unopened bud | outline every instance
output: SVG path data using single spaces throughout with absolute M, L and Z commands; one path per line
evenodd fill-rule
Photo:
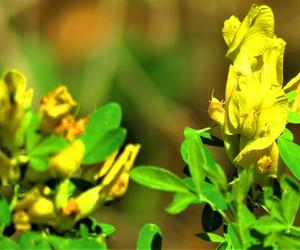
M 225 115 L 225 111 L 223 107 L 223 103 L 221 102 L 216 98 L 212 97 L 212 98 L 209 103 L 208 112 L 209 115 L 211 119 L 212 119 L 222 126 L 224 125 Z
M 78 169 L 84 156 L 85 151 L 85 147 L 83 142 L 79 139 L 71 143 L 68 147 L 63 150 L 58 154 L 51 158 L 49 164 L 49 168 L 52 176 L 55 177 L 64 178 L 68 177 Z

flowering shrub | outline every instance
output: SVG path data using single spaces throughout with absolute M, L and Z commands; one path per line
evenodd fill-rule
M 274 34 L 274 19 L 272 11 L 268 6 L 261 6 L 253 5 L 247 15 L 241 23 L 234 15 L 224 22 L 223 36 L 228 48 L 226 56 L 231 62 L 229 69 L 224 102 L 212 96 L 209 105 L 208 114 L 216 123 L 217 128 L 221 134 L 221 139 L 207 132 L 212 128 L 197 130 L 186 128 L 184 132 L 185 138 L 181 148 L 182 157 L 187 166 L 184 171 L 189 177 L 181 178 L 163 168 L 152 166 L 141 166 L 131 171 L 131 178 L 136 182 L 154 189 L 173 192 L 174 196 L 173 201 L 166 209 L 167 213 L 176 214 L 181 212 L 192 204 L 205 204 L 202 216 L 202 227 L 204 231 L 196 234 L 202 239 L 220 244 L 218 249 L 296 249 L 300 248 L 300 228 L 293 224 L 300 204 L 300 185 L 294 178 L 286 174 L 286 166 L 298 180 L 300 177 L 300 146 L 293 142 L 293 133 L 285 127 L 289 123 L 300 124 L 299 96 L 300 92 L 300 74 L 283 86 L 283 61 L 285 42 Z M 233 180 L 228 180 L 223 170 L 215 161 L 204 145 L 206 144 L 224 148 L 237 173 Z M 222 226 L 223 230 L 213 233 Z
M 0 176 L 3 196 L 0 200 L 0 245 L 2 249 L 106 249 L 105 238 L 115 231 L 112 225 L 101 223 L 89 216 L 104 204 L 124 194 L 127 188 L 129 179 L 129 172 L 139 151 L 140 145 L 129 144 L 120 150 L 125 140 L 126 130 L 120 127 L 121 119 L 121 107 L 115 103 L 110 103 L 96 109 L 87 117 L 77 118 L 74 111 L 77 104 L 70 94 L 65 86 L 61 85 L 42 98 L 39 108 L 38 113 L 33 112 L 31 105 L 33 91 L 26 88 L 26 79 L 21 73 L 15 70 L 11 70 L 6 72 L 0 80 Z M 11 235 L 16 236 L 17 240 L 9 239 Z

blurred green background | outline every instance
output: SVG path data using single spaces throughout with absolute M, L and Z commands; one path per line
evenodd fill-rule
M 143 145 L 136 163 L 163 166 L 182 176 L 183 162 L 180 155 L 180 145 L 183 138 L 182 132 L 185 127 L 202 128 L 211 125 L 207 112 L 208 101 L 213 90 L 216 97 L 223 99 L 229 61 L 225 59 L 226 48 L 221 32 L 224 20 L 233 14 L 242 19 L 253 3 L 270 5 L 274 11 L 277 35 L 287 41 L 285 60 L 285 82 L 300 71 L 300 34 L 298 30 L 300 23 L 300 0 L 271 0 L 267 1 L 229 0 L 64 0 L 0 0 L 0 67 L 2 71 L 9 67 L 21 70 L 27 76 L 29 85 L 35 89 L 34 104 L 38 105 L 40 96 L 61 83 L 66 84 L 80 104 L 80 114 L 86 114 L 99 105 L 112 101 L 118 101 L 123 109 L 123 126 L 128 129 L 128 142 L 139 143 Z M 171 195 L 150 190 L 131 183 L 127 194 L 109 207 L 105 207 L 95 216 L 101 221 L 113 224 L 118 228 L 114 240 L 109 241 L 110 248 L 131 249 L 135 248 L 138 231 L 144 223 L 153 222 L 163 228 L 163 249 L 208 249 L 211 244 L 206 244 L 196 238 L 194 234 L 201 231 L 201 210 L 197 207 L 191 207 L 178 216 L 172 216 L 165 213 L 164 208 L 171 199 Z M 212 149 L 216 158 L 227 170 L 229 177 L 232 173 L 232 169 L 222 150 Z

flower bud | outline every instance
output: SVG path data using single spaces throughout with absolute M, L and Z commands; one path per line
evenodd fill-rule
M 24 117 L 25 111 L 31 104 L 33 91 L 31 90 L 26 90 L 26 79 L 22 74 L 15 70 L 9 70 L 3 77 L 0 81 L 0 93 L 1 91 L 0 100 L 1 104 L 0 121 L 0 126 L 10 132 L 15 132 L 20 125 Z
M 224 125 L 225 115 L 225 111 L 223 107 L 223 103 L 221 102 L 216 98 L 215 99 L 212 95 L 211 101 L 210 99 L 208 110 L 208 113 L 211 119 L 212 119 L 222 126 Z
M 13 215 L 13 222 L 15 226 L 16 230 L 22 231 L 26 231 L 30 229 L 31 229 L 30 219 L 27 213 L 23 210 L 17 210 Z
M 85 152 L 85 147 L 83 142 L 79 139 L 73 142 L 67 147 L 58 154 L 51 158 L 49 164 L 49 166 L 50 172 L 53 177 L 66 178 L 70 176 L 79 168 Z
M 35 223 L 51 225 L 55 224 L 56 213 L 55 212 L 55 207 L 53 201 L 47 198 L 43 197 L 39 197 L 36 201 L 32 203 L 30 207 L 28 208 L 27 212 L 30 219 L 30 222 Z

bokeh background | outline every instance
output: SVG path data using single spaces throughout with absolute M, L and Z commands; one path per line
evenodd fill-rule
M 221 32 L 224 20 L 233 14 L 243 19 L 252 3 L 267 4 L 272 7 L 275 15 L 276 33 L 287 41 L 285 60 L 285 82 L 300 71 L 300 4 L 299 0 L 271 0 L 267 1 L 229 0 L 0 0 L 0 69 L 13 68 L 19 69 L 27 76 L 29 85 L 35 89 L 34 102 L 36 106 L 39 102 L 39 98 L 60 83 L 66 84 L 80 104 L 80 112 L 83 116 L 99 105 L 112 101 L 119 102 L 123 109 L 123 126 L 128 129 L 128 141 L 142 144 L 142 149 L 136 163 L 163 166 L 183 177 L 183 162 L 180 155 L 180 145 L 183 139 L 182 131 L 185 127 L 202 128 L 211 125 L 207 112 L 208 101 L 214 89 L 214 95 L 221 99 L 224 95 L 226 77 L 229 63 L 225 58 L 226 48 Z M 201 231 L 201 209 L 195 206 L 176 216 L 171 216 L 164 212 L 164 208 L 171 199 L 171 195 L 147 189 L 132 183 L 126 195 L 95 215 L 101 221 L 113 224 L 118 228 L 113 240 L 109 240 L 109 248 L 134 249 L 139 229 L 143 224 L 151 222 L 160 226 L 163 232 L 163 249 L 208 249 L 214 246 L 197 239 L 194 234 Z M 232 168 L 222 150 L 211 149 L 215 157 L 227 170 L 229 178 L 232 174 Z

